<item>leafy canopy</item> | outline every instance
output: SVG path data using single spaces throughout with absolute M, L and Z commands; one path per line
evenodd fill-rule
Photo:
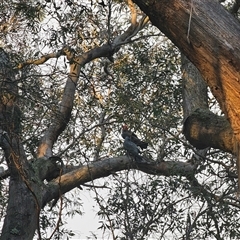
M 188 161 L 196 151 L 185 140 L 181 133 L 182 117 L 182 97 L 180 64 L 180 53 L 158 30 L 149 24 L 125 45 L 120 46 L 113 57 L 95 59 L 81 68 L 70 121 L 66 128 L 59 137 L 53 148 L 53 154 L 60 156 L 65 165 L 79 165 L 125 154 L 122 145 L 123 140 L 120 135 L 121 125 L 125 123 L 142 138 L 149 142 L 150 148 L 143 153 L 152 161 Z M 75 1 L 71 0 L 57 1 L 4 1 L 0 2 L 2 24 L 0 33 L 1 45 L 9 54 L 15 68 L 19 89 L 19 103 L 22 113 L 22 140 L 29 160 L 36 158 L 36 150 L 43 134 L 57 112 L 69 70 L 69 60 L 64 56 L 59 56 L 39 64 L 29 64 L 18 70 L 19 64 L 37 59 L 46 54 L 57 52 L 65 46 L 70 46 L 76 55 L 80 55 L 111 42 L 126 31 L 134 13 L 129 5 L 122 1 Z M 124 171 L 101 181 L 103 190 L 94 187 L 96 183 L 84 188 L 95 194 L 99 210 L 98 215 L 102 218 L 100 228 L 113 234 L 116 239 L 142 239 L 152 237 L 161 239 L 185 237 L 200 238 L 235 239 L 239 237 L 239 205 L 232 201 L 232 189 L 236 184 L 236 180 L 225 173 L 235 166 L 229 154 L 209 149 L 206 159 L 198 166 L 196 178 L 201 185 L 180 176 L 172 176 L 166 177 L 143 174 L 135 170 Z M 47 229 L 55 228 L 60 206 L 70 216 L 83 213 L 81 195 L 83 191 L 75 190 L 63 196 L 63 202 L 49 211 L 51 204 L 41 213 L 40 222 L 42 234 L 46 234 Z M 1 184 L 1 217 L 5 215 L 7 196 L 7 180 Z M 72 231 L 64 228 L 64 214 L 62 214 L 62 223 L 56 238 L 73 235 Z M 220 192 L 228 197 L 220 199 L 215 198 Z M 140 21 L 142 14 L 137 8 L 137 20 Z M 5 160 L 2 156 L 1 165 L 6 169 Z

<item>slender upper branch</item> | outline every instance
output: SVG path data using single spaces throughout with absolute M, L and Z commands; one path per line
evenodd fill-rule
M 138 25 L 134 27 L 130 26 L 126 32 L 119 36 L 114 39 L 112 44 L 108 43 L 101 46 L 93 49 L 81 55 L 76 56 L 74 52 L 70 47 L 65 47 L 61 50 L 60 50 L 55 54 L 50 54 L 41 58 L 39 61 L 32 61 L 33 65 L 44 61 L 48 58 L 56 56 L 57 57 L 61 55 L 66 55 L 69 61 L 70 65 L 70 69 L 60 105 L 59 110 L 55 115 L 50 126 L 46 131 L 39 145 L 37 153 L 37 157 L 48 157 L 52 156 L 52 149 L 53 145 L 59 136 L 65 129 L 70 119 L 71 113 L 73 106 L 74 96 L 80 72 L 82 66 L 93 60 L 97 58 L 106 57 L 110 57 L 118 50 L 120 46 L 127 43 L 131 37 L 137 34 L 146 24 L 146 17 L 144 17 Z M 30 64 L 30 60 L 29 62 L 23 63 L 22 65 Z
M 25 62 L 21 63 L 18 64 L 17 68 L 20 69 L 21 69 L 26 66 L 29 65 L 33 64 L 34 65 L 40 65 L 44 63 L 50 59 L 53 58 L 58 58 L 63 55 L 65 55 L 64 50 L 65 47 L 61 49 L 56 52 L 50 53 L 42 56 L 41 58 L 37 59 L 30 59 Z

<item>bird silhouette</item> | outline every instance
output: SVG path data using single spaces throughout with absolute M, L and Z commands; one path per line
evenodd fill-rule
M 125 140 L 126 137 L 129 137 L 131 141 L 141 148 L 142 149 L 146 149 L 148 145 L 148 143 L 140 140 L 135 133 L 131 132 L 128 128 L 127 125 L 123 125 L 122 128 L 122 136 Z
M 133 142 L 132 142 L 128 136 L 126 136 L 123 144 L 124 148 L 129 154 L 130 155 L 134 157 L 134 158 L 137 162 L 141 162 L 142 160 L 142 156 L 139 155 L 140 151 L 137 145 Z

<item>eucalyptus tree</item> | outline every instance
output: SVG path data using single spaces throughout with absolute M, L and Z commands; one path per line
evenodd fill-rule
M 114 239 L 141 239 L 151 237 L 162 239 L 171 237 L 188 239 L 214 237 L 218 239 L 239 238 L 239 201 L 236 195 L 237 183 L 236 165 L 231 153 L 236 153 L 238 135 L 235 109 L 232 103 L 238 99 L 229 89 L 238 89 L 239 47 L 236 42 L 239 35 L 239 23 L 216 1 L 196 1 L 136 1 L 147 15 L 142 13 L 131 1 L 46 1 L 1 1 L 1 43 L 0 56 L 1 90 L 0 114 L 2 159 L 1 164 L 1 197 L 2 205 L 1 213 L 4 218 L 1 239 L 32 239 L 35 233 L 38 239 L 49 238 L 62 238 L 64 234 L 73 235 L 71 231 L 63 228 L 64 211 L 74 215 L 78 214 L 83 188 L 94 192 L 96 201 L 100 208 L 101 228 L 109 231 Z M 120 131 L 122 124 L 126 124 L 150 145 L 142 154 L 146 162 L 138 163 L 124 152 Z M 148 15 L 153 23 L 198 67 L 199 71 L 182 55 L 182 77 L 180 71 L 180 54 L 177 48 L 149 22 Z M 227 118 L 216 115 L 217 104 L 213 97 L 207 95 L 207 87 L 202 78 L 206 80 Z M 238 6 L 237 1 L 226 7 L 237 16 Z M 96 180 L 108 177 L 102 186 L 96 186 Z M 101 187 L 108 191 L 108 200 L 101 195 Z M 182 120 L 184 120 L 184 134 L 192 145 L 187 142 L 182 133 Z M 208 3 L 211 11 L 203 12 Z M 50 227 L 53 233 L 45 232 Z

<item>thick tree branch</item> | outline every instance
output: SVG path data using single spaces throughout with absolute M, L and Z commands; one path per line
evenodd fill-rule
M 220 149 L 224 151 L 234 153 L 234 146 L 233 137 L 234 135 L 231 127 L 228 121 L 223 116 L 219 116 L 206 109 L 198 109 L 193 113 L 185 120 L 184 125 L 183 132 L 188 141 L 194 146 L 199 149 L 203 149 L 209 147 Z
M 0 82 L 1 86 L 0 97 L 0 145 L 4 152 L 5 158 L 7 163 L 10 176 L 9 189 L 9 199 L 7 209 L 7 214 L 5 218 L 2 233 L 2 239 L 27 239 L 26 236 L 33 236 L 37 226 L 38 227 L 39 239 L 40 237 L 40 230 L 38 222 L 40 210 L 41 195 L 39 190 L 35 191 L 39 187 L 34 180 L 35 171 L 31 168 L 24 151 L 23 145 L 20 139 L 21 134 L 20 117 L 21 112 L 17 104 L 18 94 L 18 87 L 8 54 L 0 47 Z M 13 228 L 15 232 L 11 232 Z M 36 192 L 40 195 L 38 197 Z
M 59 111 L 55 115 L 52 123 L 45 133 L 38 148 L 38 157 L 52 157 L 52 149 L 53 145 L 59 136 L 66 127 L 70 119 L 71 115 L 72 107 L 73 109 L 74 96 L 80 72 L 82 66 L 96 58 L 105 57 L 112 55 L 112 49 L 110 45 L 106 44 L 101 47 L 96 48 L 80 56 L 74 56 L 74 52 L 69 48 L 65 49 L 65 53 L 70 63 L 70 71 L 65 87 L 63 94 L 62 100 L 59 107 Z
M 156 26 L 171 39 L 199 70 L 213 93 L 230 122 L 234 132 L 237 136 L 238 141 L 240 141 L 240 100 L 239 96 L 240 88 L 240 47 L 239 43 L 240 35 L 240 23 L 216 1 L 208 0 L 204 0 L 200 1 L 196 0 L 187 1 L 183 0 L 161 0 L 157 1 L 151 0 L 134 0 L 149 17 L 152 22 Z M 189 21 L 191 6 L 193 7 L 191 19 L 189 37 L 187 34 L 189 27 Z
M 239 190 L 240 193 L 240 99 L 239 95 L 240 91 L 240 47 L 239 43 L 240 35 L 240 24 L 219 2 L 210 0 L 191 0 L 187 1 L 183 0 L 161 0 L 157 1 L 151 0 L 134 0 L 149 17 L 153 24 L 155 25 L 172 40 L 175 45 L 179 47 L 183 54 L 187 56 L 192 63 L 198 68 L 202 76 L 213 93 L 226 117 L 229 121 L 234 134 L 233 138 L 234 146 L 234 152 L 237 156 L 237 163 Z
M 85 165 L 75 170 L 63 175 L 59 178 L 55 179 L 48 184 L 47 189 L 43 197 L 42 207 L 44 207 L 47 203 L 53 199 L 59 199 L 59 194 L 63 194 L 82 184 L 92 181 L 96 179 L 106 177 L 110 175 L 119 171 L 130 169 L 137 169 L 147 173 L 155 175 L 168 176 L 179 175 L 188 177 L 194 174 L 195 170 L 195 166 L 189 163 L 181 162 L 176 162 L 172 161 L 166 162 L 141 163 L 137 164 L 133 162 L 126 156 L 120 156 L 122 157 L 111 158 L 95 162 L 90 163 L 89 165 Z

